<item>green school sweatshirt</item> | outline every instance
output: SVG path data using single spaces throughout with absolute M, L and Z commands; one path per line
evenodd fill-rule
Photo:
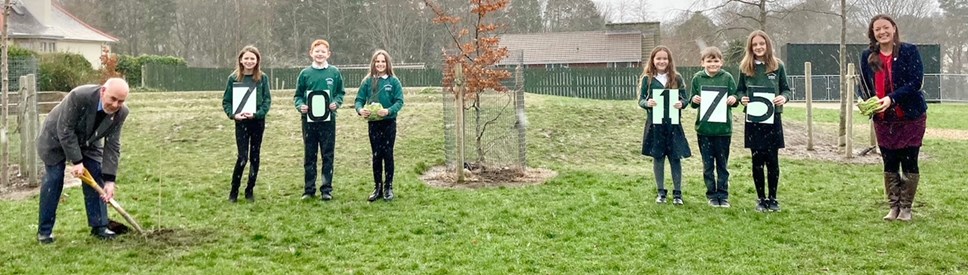
M 294 107 L 298 110 L 303 105 L 307 105 L 306 91 L 330 90 L 333 104 L 334 103 L 338 106 L 342 105 L 343 99 L 345 94 L 342 76 L 339 69 L 332 65 L 328 65 L 326 68 L 318 69 L 311 66 L 306 68 L 301 71 L 297 78 L 297 84 L 294 96 Z M 336 112 L 332 112 L 332 121 L 336 120 Z M 306 121 L 306 114 L 301 114 L 302 121 Z
M 749 95 L 748 86 L 760 86 L 770 88 L 774 90 L 775 95 L 782 95 L 787 98 L 790 90 L 790 89 L 787 83 L 787 77 L 785 73 L 784 65 L 781 63 L 776 71 L 767 73 L 765 64 L 754 64 L 755 75 L 751 76 L 741 73 L 738 84 L 737 91 L 737 97 L 741 98 Z M 775 112 L 782 113 L 783 109 L 783 106 L 776 106 Z
M 701 96 L 701 87 L 706 86 L 720 86 L 727 87 L 727 96 L 721 99 L 725 101 L 730 96 L 736 96 L 737 85 L 730 73 L 724 70 L 720 70 L 715 76 L 709 76 L 704 69 L 693 75 L 690 87 L 691 92 L 689 98 L 692 108 L 699 108 L 700 104 L 691 103 L 694 96 Z M 696 122 L 696 131 L 698 135 L 711 136 L 731 136 L 732 124 L 732 116 L 731 109 L 737 106 L 739 101 L 737 96 L 737 101 L 732 105 L 727 107 L 727 114 L 728 122 L 724 123 L 712 122 L 701 122 L 702 114 L 698 114 Z M 704 98 L 701 100 L 714 100 Z
M 233 82 L 242 82 L 244 85 L 255 85 L 257 95 L 255 119 L 265 119 L 271 105 L 271 97 L 269 87 L 269 77 L 263 72 L 260 83 L 254 84 L 254 78 L 250 75 L 244 76 L 241 81 L 238 81 L 234 73 L 228 77 L 227 84 L 223 97 L 222 103 L 224 111 L 230 119 L 234 119 L 233 100 Z
M 359 89 L 355 102 L 355 108 L 358 114 L 365 105 L 375 101 L 380 103 L 383 107 L 389 110 L 389 114 L 383 119 L 395 119 L 397 115 L 404 105 L 404 99 L 402 85 L 398 78 L 394 76 L 389 76 L 386 78 L 378 78 L 377 85 L 373 85 L 371 77 L 364 79 Z

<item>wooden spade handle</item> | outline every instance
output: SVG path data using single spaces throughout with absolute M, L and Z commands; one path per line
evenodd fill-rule
M 124 219 L 134 227 L 140 234 L 144 234 L 144 232 L 140 225 L 121 207 L 119 203 L 112 198 L 109 201 L 109 205 L 111 205 L 118 213 L 122 215 Z M 80 177 L 83 183 L 84 183 L 91 187 L 98 192 L 101 196 L 106 196 L 106 192 L 96 183 L 91 175 L 87 169 L 84 170 L 84 175 Z

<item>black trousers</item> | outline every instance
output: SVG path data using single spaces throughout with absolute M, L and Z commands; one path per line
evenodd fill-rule
M 394 163 L 393 152 L 396 135 L 396 122 L 394 118 L 387 120 L 368 122 L 368 131 L 372 154 L 372 166 L 374 181 L 376 183 L 381 183 L 392 184 L 394 175 Z
M 302 130 L 304 142 L 304 162 L 305 178 L 304 195 L 314 195 L 316 190 L 315 186 L 315 182 L 317 175 L 317 156 L 320 152 L 322 156 L 322 167 L 323 179 L 319 189 L 321 193 L 327 194 L 331 193 L 333 189 L 332 184 L 334 165 L 334 151 L 336 134 L 335 120 L 325 122 L 302 122 Z
M 232 187 L 233 195 L 237 195 L 237 190 L 241 182 L 242 175 L 247 161 L 251 163 L 246 189 L 246 194 L 251 194 L 257 180 L 260 162 L 260 152 L 265 126 L 265 119 L 249 119 L 251 120 L 235 121 L 235 134 L 237 146 L 237 160 L 236 160 L 231 183 Z
M 766 184 L 768 181 L 769 193 L 769 198 L 775 200 L 778 186 L 779 176 L 778 149 L 751 149 L 752 157 L 752 173 L 758 198 L 761 199 L 767 198 L 765 191 Z M 764 180 L 764 166 L 766 166 L 767 176 L 766 180 Z
M 889 149 L 882 147 L 880 148 L 884 165 L 884 172 L 898 173 L 903 169 L 904 174 L 919 174 L 918 156 L 919 156 L 920 147 L 911 147 L 899 149 Z
M 709 199 L 728 199 L 728 189 L 729 173 L 727 169 L 730 150 L 731 136 L 710 136 L 698 135 L 698 140 L 703 163 L 703 175 L 705 184 L 707 188 L 706 197 Z

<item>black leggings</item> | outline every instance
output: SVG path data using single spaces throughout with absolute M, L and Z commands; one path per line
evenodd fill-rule
M 235 133 L 238 153 L 232 178 L 232 186 L 240 186 L 241 179 L 247 160 L 251 163 L 246 191 L 250 192 L 254 186 L 258 175 L 260 159 L 260 150 L 265 128 L 265 119 L 252 119 L 250 120 L 236 121 L 235 126 Z
M 880 148 L 884 165 L 884 172 L 899 173 L 902 169 L 905 174 L 919 174 L 918 158 L 920 147 L 911 147 L 899 149 L 888 149 L 880 146 Z
M 372 165 L 374 182 L 381 183 L 392 184 L 394 175 L 394 165 L 393 150 L 395 142 L 396 132 L 396 124 L 395 119 L 389 119 L 387 120 L 368 122 L 368 131 L 372 154 Z M 384 170 L 385 172 L 385 180 L 384 177 Z
M 776 199 L 779 177 L 778 149 L 751 149 L 752 157 L 752 173 L 757 194 L 760 199 L 766 199 L 765 186 L 768 181 L 769 193 L 769 199 Z M 763 167 L 766 166 L 767 174 L 767 178 L 765 181 Z

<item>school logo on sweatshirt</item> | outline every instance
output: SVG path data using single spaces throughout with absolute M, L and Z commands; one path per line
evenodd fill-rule
M 332 89 L 333 85 L 334 85 L 334 81 L 333 78 L 326 78 L 325 80 L 329 88 Z
M 768 73 L 767 76 L 769 80 L 776 80 L 777 76 L 777 74 L 775 73 Z
M 391 92 L 392 90 L 392 85 L 386 84 L 388 85 L 384 85 L 383 90 L 387 92 Z

